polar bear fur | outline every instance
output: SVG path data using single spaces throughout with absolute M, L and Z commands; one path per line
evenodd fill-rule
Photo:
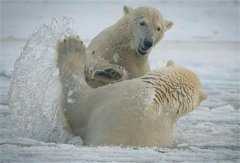
M 206 97 L 202 89 L 201 84 L 197 76 L 189 70 L 176 65 L 172 62 L 169 62 L 166 67 L 160 69 L 156 72 L 148 73 L 147 75 L 137 78 L 123 81 L 93 89 L 87 85 L 83 78 L 83 60 L 85 53 L 85 49 L 80 40 L 76 38 L 70 37 L 58 44 L 58 65 L 64 92 L 64 101 L 65 115 L 69 123 L 74 134 L 82 137 L 85 144 L 90 145 L 114 145 L 137 146 L 168 146 L 172 144 L 174 139 L 174 130 L 177 119 L 196 108 Z
M 150 71 L 150 65 L 149 67 L 148 57 L 151 50 L 162 38 L 165 32 L 172 27 L 173 23 L 163 18 L 158 10 L 154 8 L 148 7 L 139 7 L 135 9 L 125 6 L 124 9 L 124 16 L 113 25 L 107 28 L 99 34 L 92 40 L 87 49 L 87 65 L 86 78 L 88 82 L 92 87 L 96 87 L 121 80 L 134 78 L 145 74 Z

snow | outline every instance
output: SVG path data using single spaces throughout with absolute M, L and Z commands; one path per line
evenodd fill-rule
M 189 1 L 183 0 L 157 1 L 105 1 L 101 3 L 94 1 L 71 1 L 67 3 L 63 1 L 44 1 L 1 1 L 1 22 L 0 45 L 1 49 L 0 54 L 0 162 L 73 162 L 192 162 L 240 162 L 240 111 L 240 68 L 239 24 L 235 22 L 239 17 L 239 1 L 209 0 L 199 0 Z M 39 98 L 33 97 L 34 102 L 27 98 L 27 106 L 31 106 L 32 110 L 27 110 L 17 105 L 15 113 L 10 110 L 8 98 L 9 85 L 14 63 L 21 53 L 26 55 L 18 63 L 28 63 L 27 57 L 39 56 L 32 63 L 26 64 L 26 68 L 32 65 L 31 69 L 22 72 L 18 69 L 17 73 L 22 73 L 24 77 L 36 75 L 31 80 L 40 85 L 29 85 L 28 92 L 19 91 L 16 97 L 22 99 L 29 96 L 33 91 L 46 90 L 45 94 L 38 93 L 38 97 L 44 99 L 46 95 L 51 95 L 50 102 L 56 100 L 55 94 L 58 89 L 56 67 L 51 64 L 55 57 L 39 54 L 44 48 L 49 55 L 54 56 L 53 46 L 53 42 L 67 34 L 71 33 L 67 27 L 59 25 L 69 21 L 65 19 L 51 25 L 53 27 L 42 32 L 43 38 L 36 37 L 29 35 L 43 24 L 49 22 L 52 18 L 65 16 L 70 17 L 76 31 L 86 43 L 101 30 L 115 21 L 122 13 L 122 7 L 125 3 L 132 6 L 145 5 L 159 7 L 164 15 L 175 22 L 175 27 L 166 34 L 165 38 L 152 52 L 150 60 L 153 70 L 165 61 L 170 59 L 195 71 L 203 82 L 204 88 L 208 94 L 208 98 L 199 108 L 177 121 L 176 142 L 174 148 L 141 148 L 133 147 L 129 148 L 115 147 L 89 147 L 77 145 L 80 140 L 76 137 L 70 140 L 72 144 L 62 144 L 64 137 L 49 134 L 59 123 L 53 123 L 56 112 L 49 112 L 49 106 L 45 105 L 45 110 L 37 110 L 39 108 L 31 105 Z M 29 37 L 29 48 L 21 50 Z M 39 78 L 43 72 L 50 80 L 43 80 Z M 33 120 L 44 123 L 31 124 L 24 126 L 28 121 L 33 122 Z M 48 41 L 44 42 L 45 33 L 49 33 Z M 54 83 L 54 87 L 50 90 L 47 84 Z M 13 115 L 20 112 L 25 115 L 19 114 L 18 120 Z M 37 69 L 39 63 L 43 63 L 41 68 Z M 24 120 L 20 116 L 29 117 Z M 63 133 L 60 128 L 57 133 Z M 42 116 L 37 114 L 42 111 Z M 31 132 L 22 132 L 27 130 Z M 87 11 L 95 11 L 90 13 Z

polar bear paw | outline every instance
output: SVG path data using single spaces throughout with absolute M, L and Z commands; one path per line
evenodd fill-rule
M 85 47 L 83 43 L 80 39 L 79 36 L 68 36 L 58 43 L 57 50 L 58 55 L 57 57 L 57 61 L 59 68 L 60 68 L 65 65 L 68 61 L 75 59 L 75 63 L 76 61 L 76 59 L 80 59 L 81 57 L 81 56 L 85 55 Z
M 83 46 L 83 42 L 80 40 L 79 36 L 69 36 L 65 38 L 64 37 L 63 41 L 59 42 L 58 51 L 62 54 L 66 54 L 64 55 L 78 52 L 80 52 Z
M 106 68 L 108 69 L 100 70 L 95 71 L 94 77 L 96 78 L 97 77 L 102 77 L 114 80 L 118 80 L 121 79 L 122 74 L 121 76 L 120 72 L 117 71 L 112 68 Z
M 118 65 L 110 64 L 107 65 L 102 67 L 98 67 L 97 69 L 91 70 L 88 66 L 88 68 L 85 73 L 89 74 L 87 75 L 86 76 L 88 81 L 90 85 L 93 85 L 97 87 L 112 83 L 127 79 L 127 74 L 126 70 L 122 67 Z

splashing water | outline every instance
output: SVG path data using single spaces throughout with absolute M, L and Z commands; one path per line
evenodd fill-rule
M 65 122 L 61 107 L 61 86 L 58 69 L 56 65 L 56 48 L 57 42 L 67 36 L 75 35 L 72 25 L 72 20 L 68 18 L 63 18 L 61 19 L 53 19 L 50 24 L 46 24 L 41 27 L 30 37 L 22 51 L 21 55 L 15 63 L 13 75 L 11 82 L 9 94 L 9 105 L 12 110 L 17 129 L 16 136 L 32 138 L 43 141 L 65 142 L 71 135 L 64 128 Z

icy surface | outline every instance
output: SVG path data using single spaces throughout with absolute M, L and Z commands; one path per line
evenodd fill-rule
M 20 1 L 9 1 L 12 3 L 5 3 L 0 13 L 3 14 L 4 30 L 1 34 L 0 67 L 0 162 L 21 162 L 25 163 L 42 162 L 132 162 L 221 162 L 225 163 L 232 162 L 236 163 L 240 161 L 240 82 L 240 56 L 239 35 L 237 31 L 240 24 L 235 22 L 239 19 L 239 1 L 211 0 L 199 0 L 187 1 L 183 0 L 155 1 L 119 1 L 100 3 L 96 1 L 64 4 L 63 0 L 59 3 L 45 0 L 41 3 L 20 3 Z M 56 117 L 56 111 L 48 112 L 47 108 L 55 108 L 46 104 L 40 108 L 43 112 L 39 115 L 40 110 L 31 105 L 31 100 L 27 99 L 28 103 L 33 109 L 23 113 L 20 106 L 15 110 L 19 112 L 18 119 L 13 119 L 13 115 L 8 106 L 8 93 L 11 73 L 13 69 L 13 64 L 20 54 L 23 46 L 35 27 L 47 22 L 54 16 L 68 16 L 73 17 L 78 29 L 77 33 L 85 40 L 89 40 L 101 30 L 115 21 L 122 13 L 121 8 L 123 4 L 138 5 L 148 5 L 160 8 L 165 15 L 175 22 L 175 26 L 172 31 L 166 34 L 165 38 L 152 52 L 150 60 L 152 68 L 156 68 L 164 61 L 170 59 L 195 71 L 200 77 L 208 94 L 208 99 L 196 110 L 178 121 L 176 135 L 176 144 L 174 148 L 132 148 L 110 147 L 88 147 L 39 141 L 38 140 L 62 142 L 65 137 L 64 132 L 60 127 L 52 136 L 52 132 L 58 124 L 55 118 L 49 120 L 49 117 Z M 24 83 L 24 85 L 29 85 L 28 92 L 22 92 L 20 88 L 16 97 L 21 99 L 31 94 L 31 88 L 38 90 L 44 90 L 38 98 L 32 97 L 35 102 L 46 97 L 46 95 L 52 95 L 47 101 L 51 102 L 59 100 L 54 92 L 59 88 L 56 68 L 53 64 L 55 51 L 51 51 L 56 40 L 66 33 L 72 32 L 63 26 L 54 26 L 60 23 L 53 23 L 51 27 L 43 31 L 51 35 L 43 42 L 38 42 L 43 38 L 30 37 L 33 44 L 27 44 L 33 49 L 25 49 L 28 55 L 17 61 L 20 64 L 27 63 L 27 57 L 32 57 L 34 51 L 42 57 L 34 59 L 32 64 L 28 63 L 26 67 L 31 65 L 33 70 L 16 71 L 26 76 L 32 76 L 40 81 L 31 80 L 39 85 Z M 25 130 L 34 129 L 28 133 L 16 132 L 16 122 L 19 122 L 17 126 Z M 25 123 L 32 120 L 45 121 L 40 124 L 36 123 L 29 126 Z M 39 48 L 45 49 L 48 55 L 42 55 L 37 52 Z M 19 137 L 20 134 L 29 137 L 33 136 L 37 140 Z M 38 78 L 44 74 L 48 80 L 42 83 L 42 78 Z M 35 64 L 43 63 L 42 67 L 37 70 Z M 22 121 L 20 117 L 30 115 L 26 120 Z M 51 89 L 45 86 L 52 83 L 54 85 Z M 19 84 L 26 81 L 18 78 Z M 33 128 L 33 125 L 38 127 L 39 131 Z M 27 126 L 19 126 L 22 122 Z M 58 136 L 53 139 L 54 134 Z M 94 11 L 89 14 L 89 10 Z

